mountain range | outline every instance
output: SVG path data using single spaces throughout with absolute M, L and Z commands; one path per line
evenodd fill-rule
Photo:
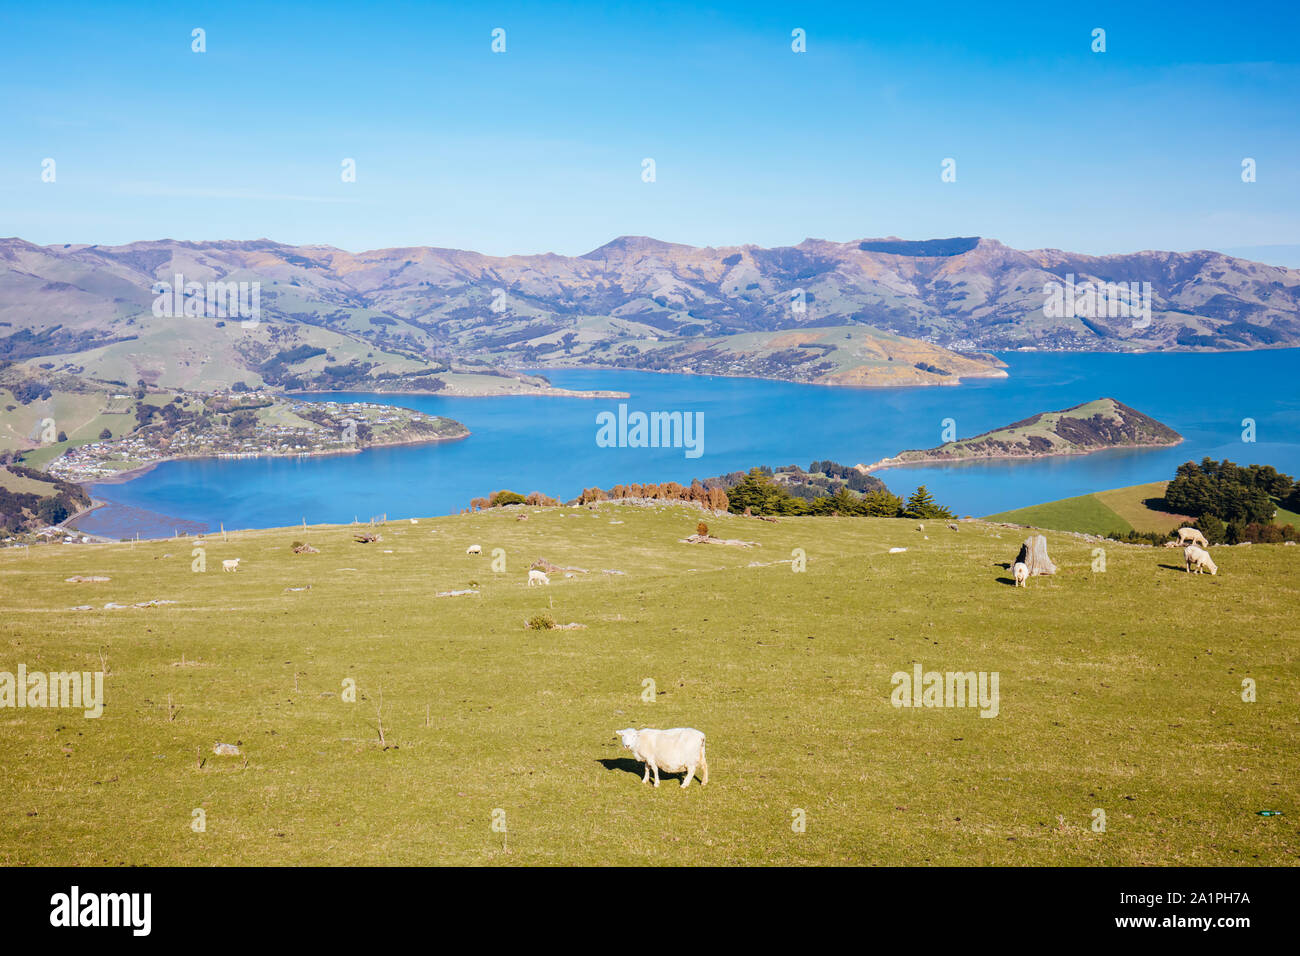
M 590 366 L 755 375 L 829 384 L 953 384 L 962 378 L 1004 374 L 988 350 L 1220 350 L 1300 345 L 1300 272 L 1207 251 L 1090 256 L 1054 250 L 1019 251 L 992 239 L 972 237 L 915 241 L 888 238 L 840 243 L 810 239 L 791 247 L 697 247 L 623 236 L 582 256 L 534 255 L 495 257 L 459 250 L 417 247 L 355 253 L 320 245 L 295 246 L 269 241 L 143 241 L 115 247 L 88 245 L 41 246 L 16 238 L 0 239 L 0 360 L 101 378 L 191 388 L 214 388 L 240 381 L 289 387 L 355 387 L 385 382 L 399 389 L 441 373 L 503 376 L 503 369 Z M 172 283 L 179 274 L 188 282 L 260 282 L 260 322 L 255 329 L 209 317 L 157 317 L 155 283 Z M 1146 321 L 1052 308 L 1046 289 L 1064 284 L 1134 283 L 1148 295 Z

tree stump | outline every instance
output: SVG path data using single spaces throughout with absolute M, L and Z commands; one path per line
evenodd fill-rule
M 1016 559 L 1016 563 L 1023 563 L 1027 566 L 1030 576 L 1055 574 L 1057 568 L 1048 556 L 1045 535 L 1032 535 L 1023 543 Z

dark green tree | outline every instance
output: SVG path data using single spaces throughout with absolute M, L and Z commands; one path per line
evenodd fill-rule
M 732 513 L 744 513 L 747 509 L 754 515 L 793 515 L 806 513 L 805 503 L 790 494 L 774 480 L 769 469 L 765 471 L 760 467 L 754 467 L 736 485 L 727 489 L 728 507 Z
M 920 519 L 953 518 L 952 512 L 937 503 L 924 485 L 920 485 L 909 498 L 903 510 L 902 517 Z
M 1200 515 L 1193 526 L 1199 530 L 1211 544 L 1223 543 L 1226 535 L 1226 529 L 1223 522 L 1215 515 L 1211 513 Z

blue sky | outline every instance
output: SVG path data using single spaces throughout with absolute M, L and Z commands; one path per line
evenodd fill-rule
M 431 244 L 495 253 L 583 253 L 622 233 L 700 245 L 787 244 L 815 238 L 990 236 L 1021 248 L 1055 247 L 1098 254 L 1146 249 L 1240 248 L 1300 243 L 1300 8 L 1295 4 L 1185 4 L 1176 11 L 1130 3 L 1078 5 L 876 4 L 246 4 L 21 5 L 5 0 L 0 15 L 0 233 L 43 243 L 268 238 L 352 249 Z M 491 30 L 506 29 L 506 53 L 491 53 Z M 206 30 L 207 53 L 190 52 L 194 27 Z M 1257 182 L 1240 181 L 1245 156 L 1257 161 Z M 790 50 L 794 28 L 806 30 L 807 53 Z M 341 182 L 343 159 L 356 159 L 356 183 Z M 1092 53 L 1092 30 L 1106 29 L 1106 53 Z M 957 182 L 940 181 L 945 158 L 956 159 Z M 642 182 L 642 159 L 655 159 L 656 182 Z M 55 159 L 56 182 L 41 182 L 43 159 Z

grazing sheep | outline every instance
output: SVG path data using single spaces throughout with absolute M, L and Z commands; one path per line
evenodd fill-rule
M 665 730 L 628 728 L 617 732 L 624 746 L 633 752 L 634 756 L 645 763 L 644 783 L 649 782 L 653 771 L 654 786 L 659 787 L 659 770 L 669 773 L 685 772 L 682 788 L 688 787 L 695 775 L 697 766 L 702 770 L 702 785 L 708 785 L 708 771 L 705 750 L 705 736 L 701 731 L 691 728 L 677 728 Z
M 1187 572 L 1191 574 L 1194 565 L 1197 573 L 1201 573 L 1205 570 L 1209 570 L 1212 575 L 1217 575 L 1217 567 L 1207 551 L 1195 545 L 1188 545 L 1184 550 Z
M 1200 530 L 1192 527 L 1184 527 L 1178 529 L 1177 533 L 1178 537 L 1179 546 L 1196 545 L 1203 549 L 1208 549 L 1209 543 Z
M 531 568 L 528 573 L 528 586 L 541 585 L 549 585 L 550 581 L 546 573 Z
M 466 555 L 482 555 L 482 547 L 478 544 L 473 544 L 466 549 Z
M 222 568 L 223 572 L 234 572 L 238 570 L 238 565 L 241 559 L 239 557 L 234 559 L 225 559 L 222 563 Z
M 1016 587 L 1027 587 L 1027 581 L 1029 577 L 1029 570 L 1027 565 L 1021 561 L 1014 564 L 1012 571 Z

